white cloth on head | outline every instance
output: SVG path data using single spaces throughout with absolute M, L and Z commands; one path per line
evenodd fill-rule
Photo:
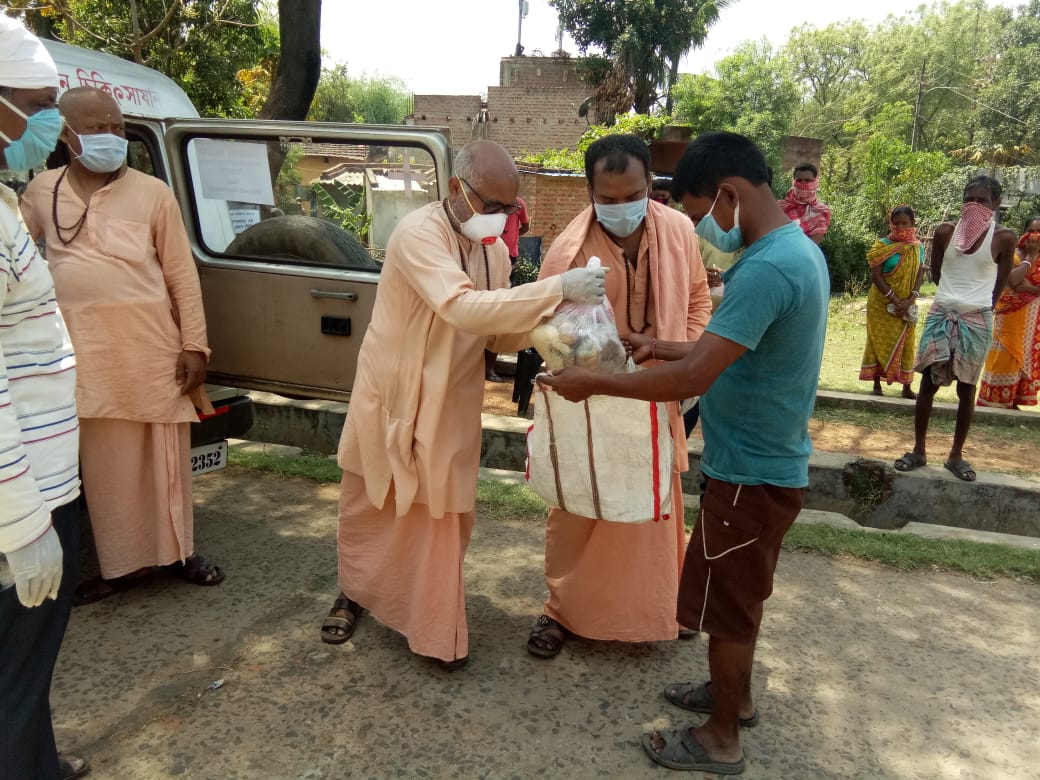
M 56 88 L 60 85 L 54 61 L 39 39 L 25 28 L 24 24 L 0 12 L 0 86 L 22 89 Z

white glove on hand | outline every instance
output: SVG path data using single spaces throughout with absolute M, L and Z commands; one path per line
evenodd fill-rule
M 601 304 L 605 297 L 605 282 L 606 268 L 575 268 L 564 272 L 561 276 L 563 295 L 564 299 L 582 304 L 597 305 Z
M 50 527 L 42 536 L 22 548 L 6 553 L 7 560 L 13 573 L 18 597 L 22 604 L 27 607 L 37 607 L 48 598 L 56 598 L 62 577 L 63 565 L 63 552 L 59 538 L 54 528 Z

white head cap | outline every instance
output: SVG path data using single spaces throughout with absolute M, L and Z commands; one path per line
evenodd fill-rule
M 59 86 L 58 74 L 53 60 L 39 39 L 27 30 L 22 23 L 0 12 L 0 86 L 22 89 L 55 88 Z

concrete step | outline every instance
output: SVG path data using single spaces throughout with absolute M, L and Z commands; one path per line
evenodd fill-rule
M 884 534 L 911 534 L 933 539 L 965 541 L 986 544 L 997 544 L 1040 552 L 1040 537 L 1024 536 L 968 529 L 925 523 L 911 522 L 898 529 L 878 529 L 865 527 L 843 514 L 811 509 L 803 509 L 797 518 L 796 523 L 826 525 L 853 530 L 860 530 Z M 485 467 L 480 469 L 480 478 L 517 485 L 526 485 L 526 479 L 523 473 Z M 695 510 L 699 505 L 699 496 L 684 493 L 684 505 Z
M 851 518 L 861 526 L 886 529 L 904 528 L 910 522 L 1040 538 L 1040 480 L 1019 476 L 982 472 L 974 483 L 961 482 L 939 465 L 930 465 L 909 473 L 896 472 L 891 462 L 859 458 L 847 454 L 818 452 L 810 459 L 810 483 L 805 508 L 838 513 Z M 246 436 L 249 440 L 284 444 L 324 453 L 335 451 L 348 407 L 347 403 L 309 400 L 293 400 L 270 394 L 253 392 L 255 423 Z M 526 432 L 530 420 L 484 414 L 481 465 L 516 472 L 524 471 L 526 455 Z M 701 448 L 690 444 L 690 470 L 683 475 L 683 492 L 696 495 Z M 869 401 L 901 401 L 913 405 L 909 400 L 867 397 Z

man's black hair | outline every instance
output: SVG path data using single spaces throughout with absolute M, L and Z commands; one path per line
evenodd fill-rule
M 625 172 L 632 157 L 642 162 L 645 172 L 649 177 L 651 164 L 649 146 L 638 136 L 627 134 L 611 134 L 598 139 L 587 148 L 585 155 L 585 168 L 587 180 L 590 186 L 593 184 L 594 170 L 600 160 L 604 161 L 603 172 Z
M 673 173 L 671 191 L 673 199 L 680 201 L 687 195 L 695 197 L 707 196 L 712 197 L 717 193 L 720 181 L 730 177 L 742 177 L 755 186 L 763 184 L 772 185 L 772 173 L 760 149 L 749 138 L 732 132 L 716 131 L 702 133 L 686 148 Z
M 818 178 L 818 168 L 812 163 L 805 162 L 796 166 L 793 171 L 794 175 L 796 175 L 801 171 L 807 171 L 813 174 L 813 178 Z
M 971 190 L 977 188 L 981 188 L 989 190 L 991 196 L 991 200 L 999 207 L 1002 191 L 1002 185 L 994 178 L 984 175 L 978 175 L 971 179 L 966 185 L 964 189 L 964 197 Z
M 912 207 L 904 204 L 905 205 L 900 205 L 892 209 L 889 216 L 889 222 L 893 221 L 898 216 L 908 216 L 913 224 L 916 224 L 916 215 Z

